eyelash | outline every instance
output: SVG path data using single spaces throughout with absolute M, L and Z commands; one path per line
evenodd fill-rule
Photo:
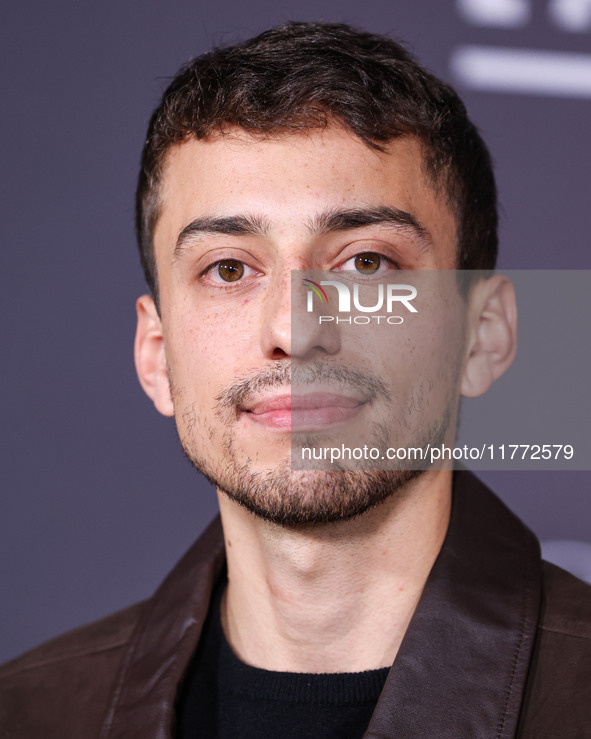
M 204 269 L 199 276 L 201 278 L 211 273 L 215 273 L 215 270 L 222 264 L 228 262 L 234 262 L 241 265 L 245 270 L 251 270 L 253 273 L 257 271 L 241 260 L 232 258 L 224 258 L 216 261 Z M 215 280 L 210 277 L 211 282 L 219 286 L 225 287 L 233 285 L 233 281 L 226 281 L 220 278 L 219 280 Z M 243 277 L 239 278 L 235 283 L 239 283 L 243 282 Z
M 398 265 L 391 259 L 383 254 L 379 252 L 373 251 L 363 251 L 355 254 L 348 258 L 341 266 L 341 271 L 350 271 L 348 270 L 343 270 L 342 267 L 349 262 L 353 261 L 359 257 L 366 256 L 372 256 L 380 258 L 380 267 L 376 270 L 376 274 L 381 272 L 380 268 L 383 262 L 387 263 L 391 268 L 395 269 L 399 269 Z M 364 273 L 359 272 L 360 275 Z M 351 272 L 354 268 L 350 270 Z
M 340 265 L 335 271 L 350 271 L 343 269 L 343 266 L 359 257 L 366 255 L 380 258 L 380 268 L 382 262 L 388 263 L 392 269 L 398 269 L 398 265 L 393 260 L 378 252 L 370 251 L 363 251 L 351 256 Z M 257 271 L 244 262 L 238 259 L 228 258 L 217 260 L 206 268 L 200 273 L 199 277 L 203 277 L 212 273 L 222 264 L 226 262 L 234 262 L 241 265 L 245 270 L 251 270 L 253 273 Z M 242 276 L 234 281 L 227 281 L 222 279 L 216 280 L 209 278 L 214 284 L 225 287 L 230 286 L 234 283 L 240 283 L 244 281 Z M 381 272 L 379 267 L 375 274 Z

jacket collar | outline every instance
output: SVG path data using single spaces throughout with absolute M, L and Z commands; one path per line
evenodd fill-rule
M 455 472 L 451 518 L 447 535 L 401 645 L 365 735 L 366 739 L 487 736 L 502 739 L 515 735 L 536 630 L 541 590 L 541 563 L 538 543 L 534 535 L 471 473 Z M 120 666 L 100 739 L 168 739 L 173 729 L 176 693 L 197 644 L 207 612 L 213 585 L 224 564 L 224 543 L 220 521 L 217 517 L 157 590 L 138 623 Z
M 445 541 L 429 576 L 365 735 L 366 739 L 444 737 L 483 737 L 499 739 L 515 735 L 537 624 L 541 592 L 541 563 L 539 545 L 534 535 L 472 473 L 455 472 L 451 518 Z
M 223 532 L 218 515 L 170 573 L 150 600 L 134 631 L 118 672 L 99 739 L 167 739 L 172 736 L 176 693 L 195 649 L 208 611 L 211 592 L 225 561 Z

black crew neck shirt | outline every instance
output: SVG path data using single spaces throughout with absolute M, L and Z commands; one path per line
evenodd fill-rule
M 268 671 L 245 664 L 234 654 L 225 637 L 221 624 L 220 601 L 227 582 L 224 576 L 216 586 L 202 635 L 181 689 L 177 706 L 177 739 L 262 739 L 278 737 L 284 739 L 360 739 L 367 729 L 373 711 L 388 674 L 388 668 L 352 673 L 311 674 Z

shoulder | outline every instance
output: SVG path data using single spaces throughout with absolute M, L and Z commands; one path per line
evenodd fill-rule
M 527 689 L 522 714 L 520 737 L 540 739 L 561 736 L 584 736 L 591 723 L 591 586 L 558 567 L 544 561 L 542 600 L 535 647 L 531 662 Z
M 75 629 L 57 637 L 0 666 L 0 738 L 15 737 L 53 736 L 52 727 L 61 725 L 67 715 L 68 730 L 60 732 L 62 737 L 87 736 L 98 734 L 113 682 L 130 637 L 147 603 L 141 602 L 87 625 Z
M 61 662 L 66 662 L 88 655 L 116 649 L 127 642 L 145 605 L 145 601 L 118 611 L 92 623 L 74 629 L 56 637 L 28 651 L 22 655 L 0 666 L 0 680 L 33 669 Z

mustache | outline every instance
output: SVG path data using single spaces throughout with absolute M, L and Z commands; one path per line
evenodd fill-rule
M 388 402 L 390 398 L 389 388 L 379 376 L 370 371 L 364 371 L 344 365 L 318 360 L 299 365 L 288 360 L 278 362 L 272 365 L 240 377 L 216 397 L 216 411 L 221 415 L 232 413 L 254 399 L 263 391 L 270 388 L 290 386 L 298 388 L 316 384 L 341 387 L 351 386 L 362 391 L 369 401 L 379 399 Z

